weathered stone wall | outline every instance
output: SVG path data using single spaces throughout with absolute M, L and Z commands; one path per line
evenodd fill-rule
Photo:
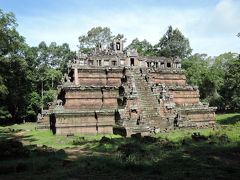
M 115 123 L 114 114 L 114 113 L 107 114 L 99 113 L 90 112 L 86 113 L 82 113 L 64 114 L 57 114 L 56 117 L 56 121 L 55 125 L 56 129 L 56 134 L 64 135 L 68 134 L 72 134 L 81 133 L 87 134 L 108 133 L 112 133 L 112 128 Z
M 196 90 L 170 90 L 169 92 L 173 99 L 173 102 L 177 103 L 175 104 L 178 105 L 194 105 L 199 103 L 199 92 Z
M 109 69 L 111 70 L 105 69 L 94 70 L 88 69 L 79 69 L 78 72 L 78 79 L 79 85 L 84 86 L 92 86 L 90 85 L 97 86 L 120 86 L 121 82 L 122 74 L 122 69 Z
M 77 134 L 88 134 L 92 135 L 101 134 L 111 134 L 113 133 L 113 129 L 112 126 L 104 126 L 98 127 L 98 132 L 96 126 L 92 127 L 79 127 L 75 126 L 77 127 L 63 127 L 59 128 L 59 126 L 56 130 L 56 134 L 59 135 Z
M 165 72 L 164 73 L 158 72 L 152 72 L 150 73 L 149 74 L 150 79 L 153 83 L 158 84 L 175 85 L 186 85 L 186 76 L 183 74 L 171 73 L 170 71 L 169 73 Z
M 95 89 L 97 90 L 90 90 L 92 91 L 84 90 L 66 90 L 65 100 L 66 100 L 64 107 L 66 109 L 100 109 L 102 105 L 102 93 L 100 89 Z
M 184 109 L 181 110 L 182 122 L 180 125 L 186 127 L 190 126 L 191 127 L 201 127 L 208 126 L 215 123 L 215 110 L 207 109 L 203 109 L 205 108 L 199 109 L 189 108 L 188 110 L 184 110 Z
M 65 101 L 64 108 L 67 109 L 94 109 L 98 110 L 102 108 L 111 109 L 116 109 L 118 105 L 117 103 L 118 93 L 118 89 L 114 88 L 105 89 L 103 88 L 93 88 L 91 89 L 80 89 L 70 90 L 66 89 Z

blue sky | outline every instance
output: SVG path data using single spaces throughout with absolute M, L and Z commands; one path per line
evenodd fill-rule
M 106 26 L 111 28 L 113 34 L 123 33 L 127 39 L 127 44 L 137 37 L 141 40 L 146 39 L 153 44 L 157 43 L 162 36 L 166 31 L 169 25 L 179 29 L 190 40 L 190 44 L 195 53 L 206 53 L 213 56 L 229 51 L 236 52 L 240 52 L 240 39 L 236 35 L 240 30 L 240 0 L 170 0 L 166 1 L 160 0 L 123 0 L 119 1 L 115 0 L 44 0 L 0 0 L 0 7 L 5 12 L 11 11 L 15 14 L 19 25 L 18 30 L 26 39 L 27 43 L 33 46 L 37 45 L 42 41 L 49 43 L 54 41 L 60 44 L 66 42 L 70 44 L 71 49 L 76 50 L 78 43 L 78 37 L 86 32 L 93 27 L 98 26 Z

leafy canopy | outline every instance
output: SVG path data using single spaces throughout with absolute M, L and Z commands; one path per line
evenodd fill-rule
M 160 40 L 158 44 L 155 46 L 158 50 L 158 54 L 159 56 L 172 57 L 177 57 L 183 58 L 187 57 L 191 54 L 192 50 L 190 46 L 189 40 L 186 38 L 184 36 L 178 29 L 173 29 L 172 26 L 169 26 L 168 30 Z

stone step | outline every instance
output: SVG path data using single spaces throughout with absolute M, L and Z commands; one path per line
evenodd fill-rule
M 148 105 L 154 106 L 154 105 L 159 106 L 158 102 L 154 102 L 155 100 L 152 99 L 151 101 L 144 101 L 144 100 L 140 99 L 140 102 L 142 105 L 146 105 L 147 107 Z M 156 101 L 157 101 L 157 100 Z
M 42 125 L 38 124 L 36 127 L 36 129 L 50 129 L 50 125 L 48 124 L 40 124 Z
M 142 111 L 145 112 L 154 112 L 158 111 L 157 107 L 156 109 L 150 109 L 144 108 L 146 109 L 142 108 Z
M 144 112 L 154 112 L 158 111 L 158 108 L 151 108 L 150 110 L 150 107 L 144 107 L 142 106 L 141 110 Z
M 150 114 L 144 114 L 142 115 L 143 119 L 145 117 L 156 117 L 161 116 L 157 113 L 153 113 L 155 114 L 152 113 Z
M 143 112 L 142 117 L 148 117 L 159 116 L 159 113 L 144 113 Z

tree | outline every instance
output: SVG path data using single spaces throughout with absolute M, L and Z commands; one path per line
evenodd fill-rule
M 113 38 L 112 33 L 110 29 L 111 28 L 105 27 L 103 28 L 99 26 L 98 27 L 94 27 L 90 30 L 87 33 L 87 35 L 83 35 L 79 37 L 79 39 L 80 47 L 79 45 L 80 50 L 83 49 L 87 48 L 91 48 L 100 47 L 101 45 L 105 45 L 111 42 L 112 38 Z
M 29 47 L 25 42 L 24 38 L 16 30 L 17 25 L 15 17 L 13 13 L 4 13 L 0 9 L 0 119 L 9 119 L 14 120 L 11 122 L 21 122 L 22 119 L 29 118 L 34 119 L 39 111 L 42 104 L 41 97 L 41 87 L 44 86 L 44 105 L 55 97 L 56 92 L 54 90 L 60 82 L 62 76 L 62 72 L 66 70 L 67 62 L 75 58 L 76 54 L 70 50 L 69 45 L 66 43 L 58 45 L 54 42 L 48 46 L 44 41 L 40 43 L 38 47 Z
M 24 39 L 16 30 L 16 25 L 17 27 L 15 16 L 11 13 L 3 13 L 0 9 L 0 69 L 1 85 L 0 114 L 1 118 L 12 118 L 16 120 L 23 117 L 25 113 L 25 109 L 26 101 L 25 97 L 29 94 L 30 88 L 28 88 L 30 85 L 28 80 L 29 76 L 29 70 L 27 62 L 25 60 L 25 52 L 24 52 L 27 47 L 25 43 Z
M 207 55 L 203 54 L 195 54 L 187 58 L 183 59 L 182 62 L 182 68 L 187 72 L 185 72 L 186 74 L 188 83 L 192 85 L 198 85 L 202 83 L 203 79 L 203 75 L 205 75 L 207 71 L 208 64 L 209 63 L 205 60 Z
M 40 110 L 40 105 L 42 104 L 41 99 L 41 97 L 38 92 L 34 91 L 30 93 L 27 97 L 29 103 L 28 104 L 26 107 L 27 111 L 26 109 L 26 115 L 28 120 L 32 121 L 36 120 L 36 116 L 37 114 Z
M 57 84 L 58 86 L 60 81 L 61 81 L 62 75 L 61 71 L 57 70 L 58 69 L 48 68 L 50 69 L 46 69 L 46 71 L 44 73 L 43 78 L 45 79 L 43 79 L 45 83 L 45 88 L 47 85 L 47 89 L 55 89 L 57 88 Z
M 169 26 L 168 30 L 160 40 L 158 44 L 155 46 L 158 50 L 158 55 L 168 57 L 174 57 L 179 56 L 180 58 L 184 58 L 189 56 L 191 54 L 192 50 L 189 43 L 189 40 L 186 38 L 184 36 L 178 29 L 173 29 L 172 26 Z
M 222 88 L 220 89 L 220 93 L 221 95 L 224 99 L 226 105 L 225 109 L 235 111 L 239 111 L 240 109 L 240 70 L 239 72 L 240 66 L 240 60 L 237 54 L 233 53 L 227 53 L 222 55 L 223 56 L 227 58 L 228 58 L 224 66 L 225 70 L 224 81 Z
M 11 13 L 3 13 L 3 12 L 0 8 L 0 56 L 5 56 L 9 54 L 10 53 L 17 53 L 20 48 L 21 48 L 23 44 L 22 43 L 24 40 L 24 38 L 18 34 L 17 30 L 16 29 L 17 24 L 16 21 L 14 14 L 10 12 Z
M 54 42 L 53 42 L 49 45 L 48 50 L 48 58 L 50 61 L 50 67 L 60 70 L 63 74 L 67 68 L 67 63 L 69 60 L 73 60 L 76 56 L 76 53 L 71 51 L 69 45 L 66 43 L 61 44 L 63 45 L 58 45 Z
M 199 86 L 200 94 L 201 99 L 206 99 L 213 96 L 218 96 L 217 91 L 219 88 L 222 82 L 223 81 L 219 75 L 220 72 L 214 67 L 210 65 L 210 62 L 213 61 L 212 59 L 205 54 L 194 54 L 194 55 L 187 58 L 183 59 L 182 64 L 183 69 L 185 69 L 185 73 L 187 77 L 187 82 L 192 85 L 196 85 Z
M 139 55 L 142 56 L 152 56 L 156 55 L 156 54 L 155 50 L 154 50 L 152 45 L 145 39 L 143 41 L 139 41 L 138 38 L 134 38 L 136 39 L 133 39 L 131 43 L 127 48 L 131 48 L 136 49 Z
M 201 99 L 210 103 L 211 106 L 217 106 L 219 111 L 224 111 L 228 110 L 233 111 L 240 111 L 240 105 L 240 73 L 239 71 L 240 67 L 240 62 L 238 54 L 229 52 L 230 53 L 225 53 L 218 56 L 213 59 L 205 55 L 196 54 L 187 58 L 182 61 L 182 65 L 185 70 L 189 85 L 190 84 L 199 86 L 200 94 Z

